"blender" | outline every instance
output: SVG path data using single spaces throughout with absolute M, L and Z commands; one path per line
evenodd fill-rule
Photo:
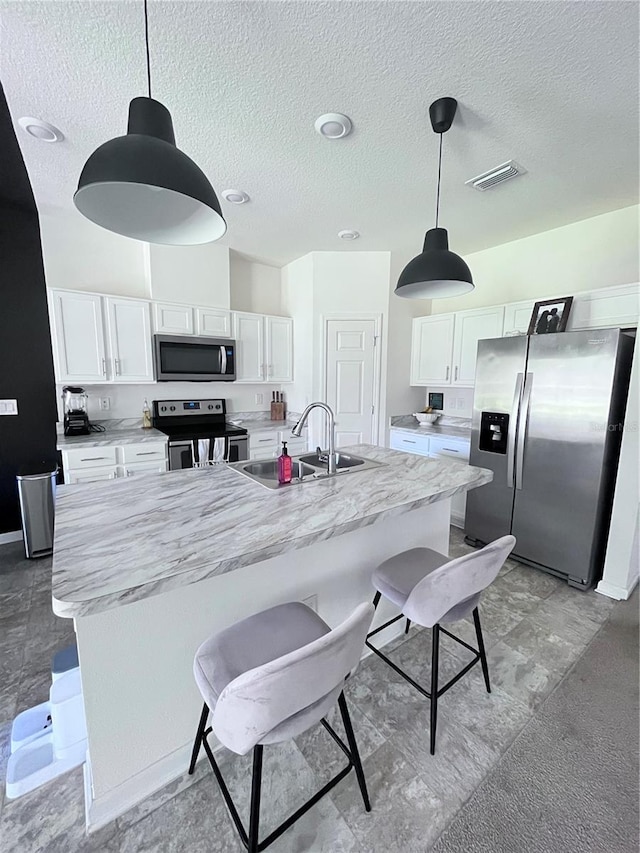
M 88 407 L 87 403 L 88 397 L 83 388 L 75 386 L 64 386 L 62 396 L 64 403 L 64 436 L 88 435 L 91 431 L 87 409 Z

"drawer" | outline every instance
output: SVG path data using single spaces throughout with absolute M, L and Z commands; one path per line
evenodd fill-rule
M 451 439 L 444 437 L 430 438 L 430 445 L 429 456 L 446 456 L 459 459 L 462 461 L 468 462 L 470 454 L 470 442 Z
M 124 464 L 148 462 L 161 462 L 167 459 L 167 446 L 166 442 L 153 443 L 129 444 L 119 448 L 121 460 Z
M 63 451 L 63 463 L 65 470 L 75 470 L 87 468 L 103 467 L 116 464 L 116 447 L 112 446 L 103 446 L 101 447 L 90 447 Z
M 279 430 L 270 430 L 254 433 L 249 435 L 249 445 L 251 449 L 257 449 L 267 447 L 270 445 L 276 448 L 279 446 Z
M 65 484 L 73 484 L 88 483 L 112 480 L 117 477 L 117 468 L 114 466 L 110 467 L 105 466 L 91 468 L 70 470 L 65 468 L 64 476 Z
M 390 445 L 392 449 L 403 451 L 425 456 L 429 455 L 429 447 L 431 439 L 427 436 L 417 435 L 414 436 L 407 433 L 391 430 L 390 433 Z
M 158 461 L 148 461 L 140 462 L 119 466 L 118 475 L 122 477 L 129 477 L 145 473 L 164 473 L 167 469 L 166 461 L 163 459 Z

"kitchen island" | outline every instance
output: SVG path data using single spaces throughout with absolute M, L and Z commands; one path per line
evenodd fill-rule
M 285 601 L 311 599 L 328 624 L 337 625 L 360 601 L 372 599 L 371 574 L 377 563 L 407 548 L 426 545 L 447 553 L 451 496 L 490 482 L 492 473 L 444 459 L 432 460 L 365 445 L 344 450 L 380 462 L 382 466 L 270 491 L 227 466 L 173 472 L 134 479 L 60 489 L 57 501 L 53 569 L 53 609 L 58 615 L 75 619 L 88 732 L 89 758 L 86 770 L 87 818 L 90 828 L 101 826 L 185 771 L 201 703 L 191 672 L 195 650 L 210 634 L 254 612 Z M 385 621 L 393 612 L 380 606 L 376 621 Z M 390 628 L 385 641 L 403 628 L 400 622 Z

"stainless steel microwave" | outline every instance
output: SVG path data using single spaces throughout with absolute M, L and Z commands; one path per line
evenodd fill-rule
M 234 340 L 225 338 L 214 338 L 194 336 L 174 336 L 154 334 L 155 375 L 156 381 L 232 381 L 236 380 L 235 356 L 236 346 Z

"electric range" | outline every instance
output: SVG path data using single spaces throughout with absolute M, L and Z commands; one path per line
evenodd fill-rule
M 224 399 L 194 399 L 189 400 L 154 400 L 152 406 L 153 412 L 152 419 L 153 427 L 168 435 L 169 455 L 169 470 L 175 470 L 201 466 L 219 461 L 234 462 L 248 459 L 248 435 L 247 430 L 229 423 L 226 419 L 226 403 Z

